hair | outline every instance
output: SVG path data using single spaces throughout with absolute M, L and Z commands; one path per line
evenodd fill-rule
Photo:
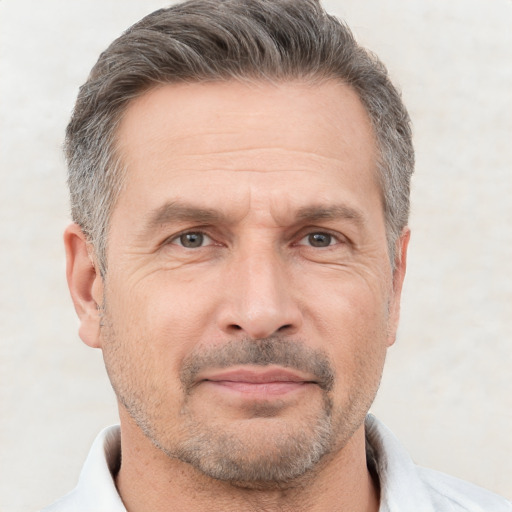
M 85 83 L 80 89 L 72 117 L 66 132 L 65 151 L 68 164 L 72 216 L 94 248 L 102 275 L 106 270 L 106 252 L 110 217 L 122 187 L 125 173 L 121 155 L 116 148 L 116 132 L 124 112 L 131 101 L 153 87 L 163 84 L 237 80 L 279 82 L 297 80 L 316 82 L 337 79 L 355 90 L 366 109 L 375 133 L 378 152 L 377 170 L 382 192 L 390 258 L 394 263 L 396 241 L 408 221 L 409 211 L 410 180 L 414 167 L 414 154 L 409 116 L 398 91 L 390 81 L 385 67 L 375 55 L 358 45 L 349 28 L 340 20 L 326 13 L 317 0 L 190 0 L 150 14 L 127 30 L 102 53 Z

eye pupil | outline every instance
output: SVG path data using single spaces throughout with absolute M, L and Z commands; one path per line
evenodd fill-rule
M 183 247 L 190 248 L 196 248 L 202 246 L 204 239 L 204 235 L 201 233 L 185 233 L 180 236 L 180 242 Z
M 308 240 L 312 247 L 326 247 L 330 245 L 332 239 L 331 235 L 323 233 L 315 233 L 309 235 Z

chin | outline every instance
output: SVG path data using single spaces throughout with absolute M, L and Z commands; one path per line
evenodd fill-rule
M 273 485 L 282 486 L 290 483 L 310 472 L 326 454 L 332 450 L 333 438 L 332 425 L 330 416 L 324 415 L 313 423 L 295 422 L 291 425 L 286 421 L 275 418 L 248 420 L 237 422 L 228 428 L 218 428 L 196 425 L 188 429 L 187 438 L 181 442 L 171 451 L 166 451 L 169 455 L 189 464 L 210 478 L 227 482 L 240 487 L 266 487 Z

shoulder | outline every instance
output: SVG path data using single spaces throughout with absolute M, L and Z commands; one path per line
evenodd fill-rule
M 432 503 L 436 506 L 435 510 L 450 510 L 456 512 L 512 512 L 512 502 L 487 490 L 468 482 L 437 471 L 421 467 L 416 468 L 418 476 L 422 481 L 431 497 Z
M 61 498 L 57 501 L 41 510 L 39 512 L 65 512 L 76 511 L 78 512 L 83 510 L 80 498 L 77 494 L 76 490 L 74 490 L 69 493 Z
M 126 512 L 115 485 L 115 475 L 119 467 L 121 454 L 120 437 L 120 430 L 118 426 L 113 426 L 105 429 L 98 435 L 91 448 L 81 472 L 78 484 L 75 489 L 48 507 L 44 508 L 41 512 L 98 512 L 102 511 L 117 512 Z
M 411 511 L 418 512 L 512 512 L 512 503 L 506 499 L 472 484 L 439 472 L 417 466 L 392 432 L 371 414 L 366 418 L 367 453 L 368 463 L 378 475 L 381 488 L 381 512 Z

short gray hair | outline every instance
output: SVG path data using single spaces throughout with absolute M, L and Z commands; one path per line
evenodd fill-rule
M 348 27 L 340 20 L 326 13 L 317 0 L 192 0 L 153 12 L 131 27 L 102 53 L 85 83 L 80 89 L 74 111 L 66 133 L 65 149 L 68 165 L 72 216 L 94 247 L 102 274 L 106 271 L 106 249 L 110 217 L 123 184 L 124 170 L 121 156 L 116 149 L 116 131 L 125 110 L 130 101 L 158 84 L 233 80 L 286 81 L 300 79 L 311 81 L 338 79 L 355 90 L 366 109 L 374 129 L 379 152 L 378 168 L 383 200 L 390 257 L 394 260 L 396 241 L 408 221 L 409 211 L 410 180 L 414 167 L 414 154 L 409 116 L 398 92 L 389 79 L 386 69 L 375 55 L 358 45 Z

